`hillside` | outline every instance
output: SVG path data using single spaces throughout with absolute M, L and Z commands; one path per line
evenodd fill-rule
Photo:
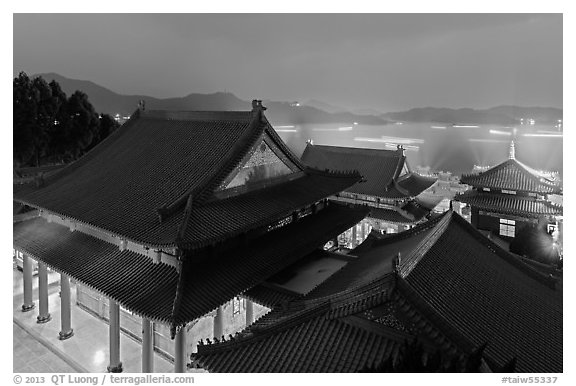
M 167 98 L 163 99 L 142 95 L 124 95 L 116 93 L 95 83 L 88 81 L 70 79 L 54 73 L 35 74 L 42 77 L 47 81 L 54 80 L 59 83 L 65 93 L 70 94 L 77 90 L 81 90 L 88 95 L 90 101 L 97 111 L 114 115 L 118 113 L 124 116 L 130 115 L 137 107 L 140 100 L 145 100 L 147 109 L 176 110 L 251 110 L 251 101 L 241 100 L 231 93 L 195 94 L 190 94 L 184 97 Z M 382 117 L 370 115 L 358 115 L 347 112 L 339 112 L 335 113 L 327 112 L 312 106 L 304 106 L 294 107 L 288 102 L 263 101 L 268 108 L 266 115 L 274 124 L 300 124 L 323 123 L 348 123 L 357 122 L 361 124 L 376 125 L 388 124 L 387 120 Z
M 415 108 L 402 112 L 394 112 L 383 114 L 384 118 L 396 121 L 415 122 L 433 122 L 453 124 L 490 124 L 513 125 L 519 124 L 521 118 L 526 119 L 534 119 L 538 123 L 557 123 L 559 119 L 562 119 L 563 110 L 555 108 L 534 107 L 502 106 L 481 110 L 467 108 L 457 109 L 428 107 L 424 108 Z

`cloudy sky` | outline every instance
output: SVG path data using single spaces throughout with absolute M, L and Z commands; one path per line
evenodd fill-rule
M 90 80 L 121 94 L 143 94 L 158 97 L 184 96 L 190 93 L 232 92 L 242 99 L 305 100 L 314 99 L 349 108 L 374 108 L 383 111 L 393 111 L 425 106 L 482 108 L 505 104 L 562 107 L 562 14 L 295 14 L 260 15 L 248 14 L 135 14 L 15 14 L 13 20 L 13 75 L 25 70 L 29 74 L 55 72 L 69 78 Z

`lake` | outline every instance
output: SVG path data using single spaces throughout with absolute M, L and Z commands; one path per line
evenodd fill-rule
M 432 171 L 449 171 L 457 175 L 470 172 L 474 165 L 493 166 L 508 158 L 512 127 L 497 125 L 459 125 L 458 127 L 447 124 L 431 123 L 407 123 L 376 126 L 347 124 L 273 125 L 277 132 L 299 157 L 302 153 L 308 139 L 312 139 L 314 144 L 353 147 L 383 149 L 395 149 L 397 144 L 401 144 L 405 147 L 409 164 L 413 167 L 420 166 L 429 166 Z M 558 171 L 561 177 L 563 173 L 563 133 L 552 125 L 516 126 L 517 132 L 515 143 L 516 159 L 537 170 Z

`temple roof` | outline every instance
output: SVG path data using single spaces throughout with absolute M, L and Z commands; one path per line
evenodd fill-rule
M 538 218 L 542 216 L 557 216 L 563 214 L 563 207 L 544 200 L 533 197 L 521 196 L 506 194 L 472 191 L 468 191 L 455 196 L 455 200 L 463 202 L 482 210 L 511 215 L 534 218 Z
M 186 260 L 179 272 L 174 268 L 163 263 L 155 264 L 151 258 L 126 250 L 122 251 L 116 246 L 78 231 L 71 232 L 67 227 L 54 223 L 49 223 L 42 217 L 14 224 L 14 247 L 45 263 L 54 270 L 65 274 L 117 301 L 124 307 L 142 316 L 177 327 L 203 316 L 243 292 L 258 284 L 316 249 L 363 218 L 368 211 L 364 208 L 349 208 L 334 203 L 314 215 L 306 216 L 296 222 L 266 233 L 253 242 L 199 262 Z
M 136 111 L 130 120 L 83 157 L 52 175 L 38 180 L 37 184 L 17 185 L 14 189 L 14 200 L 49 213 L 83 223 L 134 242 L 153 247 L 194 246 L 207 244 L 261 226 L 265 221 L 273 222 L 292 211 L 345 189 L 361 179 L 358 173 L 326 173 L 305 168 L 274 131 L 260 109 L 256 107 L 252 112 L 194 112 Z M 290 167 L 292 174 L 251 188 L 232 198 L 220 198 L 216 193 L 225 179 L 237 169 L 264 136 Z M 283 184 L 282 188 L 269 188 L 274 184 Z
M 200 346 L 194 359 L 210 371 L 353 371 L 382 360 L 386 356 L 373 354 L 395 342 L 392 332 L 399 334 L 398 329 L 389 329 L 391 323 L 406 327 L 409 336 L 416 335 L 439 348 L 469 353 L 487 342 L 483 356 L 492 369 L 496 370 L 516 357 L 516 372 L 562 372 L 562 293 L 552 288 L 556 281 L 542 275 L 486 238 L 458 215 L 450 211 L 443 215 L 400 234 L 382 236 L 372 232 L 367 240 L 354 250 L 359 259 L 352 261 L 306 296 L 277 307 L 233 340 L 222 343 Z M 389 322 L 382 326 L 374 315 L 383 309 L 393 309 L 393 313 L 384 315 Z M 350 328 L 352 336 L 342 332 L 336 327 L 353 321 L 360 332 Z M 397 322 L 389 323 L 392 316 L 398 316 Z M 385 339 L 376 341 L 375 332 Z
M 469 185 L 478 188 L 502 189 L 506 190 L 530 192 L 541 194 L 558 193 L 562 191 L 561 183 L 557 180 L 552 179 L 549 175 L 535 170 L 513 158 L 505 161 L 485 171 L 478 174 L 467 174 L 461 176 L 461 183 Z
M 392 287 L 393 277 L 389 275 L 374 286 L 366 287 L 361 295 L 357 293 L 344 293 L 330 299 L 297 300 L 284 307 L 277 308 L 260 319 L 237 338 L 219 344 L 199 345 L 197 354 L 193 354 L 193 359 L 211 372 L 354 372 L 381 364 L 385 360 L 396 355 L 404 341 L 412 338 L 407 334 L 390 328 L 377 326 L 367 320 L 352 315 L 389 299 Z
M 406 158 L 401 148 L 395 151 L 385 150 L 315 145 L 308 143 L 302 156 L 302 161 L 306 164 L 321 170 L 325 169 L 339 171 L 358 170 L 365 180 L 346 190 L 346 192 L 389 198 L 401 198 L 414 197 L 431 186 L 437 179 L 429 177 L 424 177 L 412 172 L 401 175 L 405 166 Z

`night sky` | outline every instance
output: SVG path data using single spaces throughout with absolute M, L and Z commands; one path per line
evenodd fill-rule
M 562 107 L 562 14 L 313 14 L 309 15 L 267 14 L 142 14 L 138 15 L 90 14 L 15 14 L 13 20 L 14 76 L 23 70 L 29 74 L 55 72 L 69 78 L 90 80 L 121 94 L 143 94 L 158 97 L 176 97 L 193 93 L 232 92 L 246 101 L 254 98 L 303 102 L 312 99 L 347 108 L 373 108 L 385 112 L 426 106 L 485 108 L 505 104 L 532 106 Z

